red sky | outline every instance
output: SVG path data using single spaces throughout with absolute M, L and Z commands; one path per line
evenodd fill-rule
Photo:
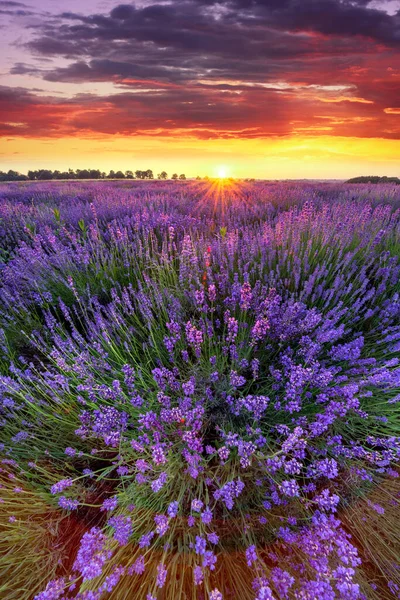
M 187 175 L 216 174 L 223 166 L 229 175 L 274 178 L 317 177 L 341 178 L 361 174 L 400 175 L 400 1 L 334 0 L 189 0 L 151 1 L 122 4 L 108 0 L 70 0 L 64 4 L 53 0 L 36 0 L 31 3 L 0 1 L 0 169 L 60 168 L 142 169 L 185 171 Z

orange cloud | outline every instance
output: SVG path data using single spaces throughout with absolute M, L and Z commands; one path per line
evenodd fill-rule
M 396 115 L 400 115 L 400 108 L 385 108 L 384 111 L 387 114 Z
M 329 103 L 337 103 L 346 102 L 366 104 L 371 104 L 375 103 L 371 100 L 368 100 L 363 98 L 346 96 L 338 96 L 334 97 L 318 97 L 317 99 L 322 102 Z

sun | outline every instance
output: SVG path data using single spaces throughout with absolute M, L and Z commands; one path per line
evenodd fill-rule
M 227 171 L 226 167 L 219 167 L 217 172 L 218 176 L 218 178 L 223 179 L 225 179 L 227 176 Z

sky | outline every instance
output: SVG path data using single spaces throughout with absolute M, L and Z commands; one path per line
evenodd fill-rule
M 400 0 L 167 0 L 142 0 L 121 5 L 114 0 L 41 0 L 23 1 L 0 0 L 0 170 L 91 168 L 131 170 L 141 169 L 213 176 L 223 171 L 232 177 L 283 178 L 344 178 L 360 175 L 400 175 Z

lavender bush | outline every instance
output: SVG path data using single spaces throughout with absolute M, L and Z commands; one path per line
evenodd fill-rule
M 396 515 L 399 494 L 400 308 L 400 232 L 399 189 L 391 186 L 320 184 L 133 183 L 8 185 L 1 188 L 2 266 L 0 273 L 2 466 L 0 495 L 1 527 L 0 591 L 8 598 L 44 600 L 159 599 L 375 599 L 400 597 L 399 538 Z

